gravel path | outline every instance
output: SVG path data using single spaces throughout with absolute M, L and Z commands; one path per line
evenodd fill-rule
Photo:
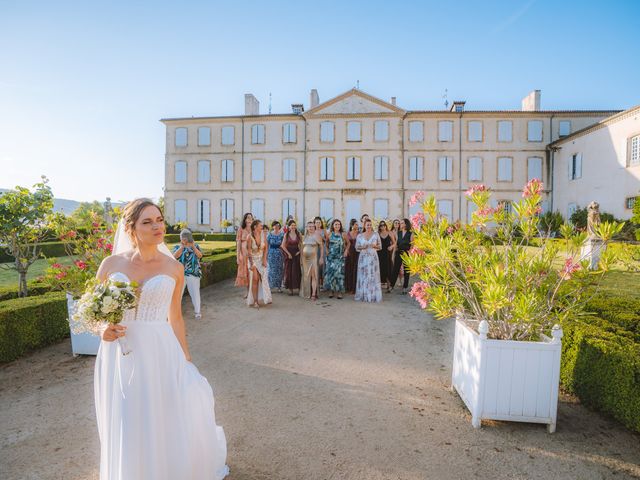
M 481 430 L 472 429 L 469 414 L 459 398 L 449 390 L 454 323 L 434 321 L 406 297 L 387 293 L 381 305 L 356 304 L 352 299 L 322 299 L 315 304 L 284 294 L 274 294 L 274 305 L 257 311 L 243 306 L 242 293 L 228 281 L 203 289 L 203 320 L 193 321 L 190 301 L 185 299 L 185 310 L 194 362 L 215 388 L 217 421 L 226 429 L 229 450 L 230 480 L 293 479 L 297 480 L 346 479 L 370 480 L 387 479 L 607 479 L 640 478 L 640 437 L 564 397 L 559 406 L 557 433 L 549 435 L 543 425 L 485 422 Z M 72 358 L 68 340 L 0 368 L 0 476 L 3 480 L 98 479 L 98 442 L 93 402 L 93 357 Z

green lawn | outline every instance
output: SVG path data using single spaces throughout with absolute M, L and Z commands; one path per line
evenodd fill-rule
M 14 269 L 9 270 L 4 267 L 11 266 L 11 263 L 4 263 L 0 265 L 0 287 L 11 286 L 18 287 L 18 275 Z M 49 264 L 47 259 L 39 259 L 28 269 L 27 280 L 30 281 L 34 280 L 39 276 L 43 274 Z M 72 257 L 59 257 L 54 259 L 61 264 L 68 265 L 72 263 Z
M 213 252 L 214 249 L 235 248 L 236 244 L 234 241 L 199 241 L 195 243 L 197 243 L 205 254 L 209 254 Z M 170 249 L 174 249 L 172 248 L 179 243 L 169 243 L 168 245 Z
M 609 294 L 613 296 L 621 297 L 640 298 L 640 272 L 633 272 L 616 270 L 607 273 L 599 287 L 599 292 Z
M 0 287 L 11 286 L 18 287 L 18 276 L 15 270 L 9 270 L 3 267 L 13 265 L 10 263 L 0 264 Z M 214 249 L 235 248 L 235 242 L 231 241 L 204 241 L 198 243 L 206 255 L 212 253 Z M 34 280 L 39 276 L 43 274 L 48 265 L 47 259 L 38 259 L 29 269 L 27 278 L 28 282 Z M 62 264 L 68 265 L 72 263 L 72 257 L 59 257 L 54 259 Z M 170 250 L 176 244 L 168 244 Z

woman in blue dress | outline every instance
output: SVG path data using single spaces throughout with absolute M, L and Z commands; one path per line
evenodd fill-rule
M 267 237 L 268 247 L 269 247 L 267 260 L 268 264 L 268 271 L 269 285 L 273 288 L 277 288 L 278 292 L 282 293 L 282 285 L 284 270 L 284 256 L 281 247 L 282 242 L 284 237 L 284 233 L 281 228 L 281 224 L 277 221 L 272 221 L 272 230 Z
M 336 219 L 331 223 L 330 232 L 326 238 L 326 261 L 324 275 L 324 289 L 330 292 L 329 298 L 333 298 L 334 293 L 337 294 L 337 298 L 341 299 L 345 289 L 345 257 L 349 249 L 349 241 L 344 231 L 340 220 Z

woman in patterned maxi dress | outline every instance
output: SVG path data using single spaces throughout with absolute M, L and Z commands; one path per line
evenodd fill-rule
M 280 223 L 277 221 L 273 221 L 272 226 L 273 230 L 267 235 L 268 249 L 269 247 L 268 256 L 269 285 L 272 289 L 277 287 L 278 293 L 282 292 L 282 286 L 284 271 L 284 254 L 281 248 L 281 245 L 285 234 L 282 232 Z
M 373 231 L 372 227 L 372 223 L 370 219 L 364 220 L 363 233 L 357 236 L 356 245 L 356 250 L 360 252 L 358 263 L 358 272 L 355 299 L 356 301 L 373 302 L 378 302 L 382 301 L 382 294 L 380 282 L 380 270 L 377 252 L 381 247 L 381 241 L 378 233 Z
M 343 230 L 341 221 L 336 219 L 331 223 L 330 232 L 327 237 L 326 250 L 326 260 L 324 282 L 324 289 L 330 292 L 329 297 L 333 299 L 334 293 L 337 294 L 337 298 L 341 299 L 345 288 L 344 284 L 345 276 L 345 258 L 349 249 L 349 241 Z

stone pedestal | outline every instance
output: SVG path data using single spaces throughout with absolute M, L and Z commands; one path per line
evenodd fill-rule
M 598 266 L 601 256 L 604 251 L 606 247 L 601 239 L 595 238 L 589 238 L 583 245 L 581 253 L 581 258 L 584 260 L 588 260 L 590 270 L 596 270 Z

